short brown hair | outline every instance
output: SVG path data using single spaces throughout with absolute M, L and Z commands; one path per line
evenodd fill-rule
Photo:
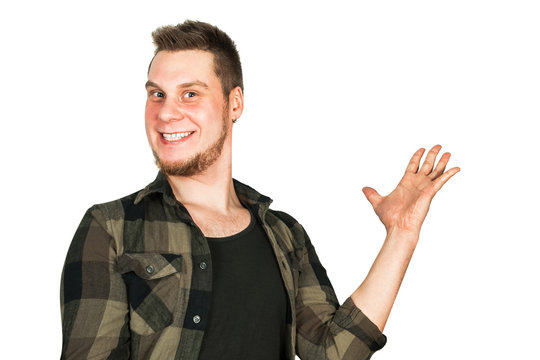
M 244 91 L 240 58 L 235 44 L 227 34 L 215 26 L 199 21 L 186 20 L 185 22 L 177 25 L 170 25 L 157 28 L 152 34 L 153 42 L 156 47 L 154 55 L 161 51 L 198 50 L 208 51 L 214 55 L 214 70 L 221 83 L 222 89 L 225 97 L 227 98 L 231 90 L 238 86 Z

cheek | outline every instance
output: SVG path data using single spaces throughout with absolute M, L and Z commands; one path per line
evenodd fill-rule
M 194 121 L 199 122 L 201 126 L 207 126 L 212 127 L 217 124 L 221 124 L 224 112 L 223 104 L 216 101 L 215 103 L 205 104 L 207 106 L 194 107 L 185 112 L 188 117 Z
M 157 119 L 157 116 L 156 107 L 151 104 L 147 102 L 146 104 L 145 111 L 145 126 L 146 134 L 149 141 L 153 135 L 153 130 L 152 132 L 153 126 L 154 126 Z
M 155 106 L 153 106 L 153 104 L 148 101 L 147 100 L 145 107 L 145 118 L 147 122 L 149 121 L 151 116 L 154 114 L 155 114 Z
M 147 129 L 151 126 L 155 124 L 158 120 L 159 111 L 159 107 L 154 104 L 150 102 L 147 102 L 145 108 L 145 125 Z

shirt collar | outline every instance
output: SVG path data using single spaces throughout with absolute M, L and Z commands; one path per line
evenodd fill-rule
M 239 199 L 243 205 L 252 208 L 258 212 L 266 210 L 270 205 L 273 199 L 261 194 L 249 186 L 244 184 L 237 180 L 233 179 L 234 188 Z M 160 170 L 156 178 L 156 179 L 137 194 L 134 203 L 137 204 L 143 200 L 146 197 L 152 194 L 162 194 L 164 201 L 170 205 L 175 205 L 178 203 L 173 193 L 169 183 L 165 175 Z
M 137 204 L 150 195 L 156 193 L 160 193 L 166 199 L 173 195 L 172 190 L 167 180 L 165 175 L 160 171 L 154 181 L 149 184 L 142 190 L 138 193 L 134 201 L 134 204 Z

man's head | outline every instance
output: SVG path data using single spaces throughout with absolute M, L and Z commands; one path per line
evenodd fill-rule
M 164 26 L 157 29 L 152 33 L 153 41 L 156 47 L 155 54 L 161 51 L 200 50 L 210 52 L 214 57 L 214 70 L 216 75 L 220 80 L 224 96 L 227 97 L 231 90 L 239 86 L 244 92 L 242 72 L 240 58 L 236 46 L 230 37 L 224 32 L 215 26 L 203 22 L 187 20 L 183 24 Z
M 153 33 L 156 50 L 148 71 L 148 80 L 146 84 L 147 98 L 145 116 L 145 125 L 148 139 L 158 166 L 163 173 L 172 176 L 191 176 L 203 173 L 217 161 L 221 169 L 230 165 L 231 151 L 232 123 L 242 115 L 243 107 L 242 78 L 239 58 L 233 42 L 227 35 L 215 27 L 204 23 L 188 21 L 179 25 L 160 28 Z

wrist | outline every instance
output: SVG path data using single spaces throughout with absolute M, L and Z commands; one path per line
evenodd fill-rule
M 392 227 L 387 230 L 386 242 L 395 242 L 415 248 L 417 243 L 419 239 L 419 231 L 413 230 L 414 231 L 402 229 L 397 227 Z

